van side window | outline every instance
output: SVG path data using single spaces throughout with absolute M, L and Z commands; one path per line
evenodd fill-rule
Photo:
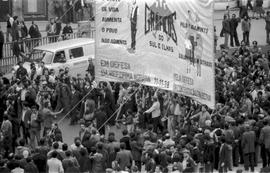
M 61 63 L 66 62 L 65 52 L 63 51 L 58 51 L 60 52 L 56 52 L 53 62 L 56 63 Z
M 83 48 L 81 47 L 77 47 L 79 48 L 74 48 L 69 50 L 70 58 L 70 59 L 75 58 L 83 57 L 84 55 Z

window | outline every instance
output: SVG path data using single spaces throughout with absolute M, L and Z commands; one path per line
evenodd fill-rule
M 65 52 L 64 51 L 60 51 L 55 54 L 54 61 L 52 62 L 57 63 L 62 63 L 66 62 Z
M 53 57 L 53 53 L 51 52 L 42 50 L 34 49 L 31 53 L 30 57 L 31 59 L 36 61 L 37 62 L 43 61 L 46 64 L 51 64 L 52 62 Z
M 81 47 L 76 48 L 70 49 L 69 54 L 70 52 L 70 59 L 82 57 L 84 56 L 83 48 Z

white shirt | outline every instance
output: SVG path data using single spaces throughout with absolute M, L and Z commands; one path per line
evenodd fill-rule
M 12 26 L 13 26 L 14 20 L 12 16 L 11 18 L 10 16 L 9 21 L 11 25 Z
M 48 169 L 48 173 L 64 173 L 63 166 L 62 167 L 62 162 L 56 158 L 52 158 L 47 161 Z
M 155 101 L 157 102 L 154 102 L 151 108 L 150 108 L 146 111 L 144 112 L 148 113 L 152 113 L 152 118 L 154 118 L 159 117 L 161 112 L 160 111 L 160 105 L 159 101 Z

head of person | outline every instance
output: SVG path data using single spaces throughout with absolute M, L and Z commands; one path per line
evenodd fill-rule
M 121 144 L 120 142 L 120 148 L 121 150 L 125 150 L 126 148 L 126 144 L 122 142 Z
M 58 154 L 57 151 L 53 151 L 51 155 L 52 158 L 57 158 Z
M 202 112 L 206 112 L 206 107 L 207 109 L 206 105 L 202 105 L 201 110 Z
M 127 136 L 128 134 L 128 130 L 124 129 L 122 132 L 123 136 Z
M 80 137 L 76 137 L 74 140 L 74 143 L 76 147 L 80 147 L 81 143 L 81 141 Z
M 236 15 L 234 14 L 232 14 L 232 18 L 235 19 L 236 17 Z
M 54 150 L 55 150 L 59 149 L 59 145 L 58 142 L 54 142 L 52 146 Z

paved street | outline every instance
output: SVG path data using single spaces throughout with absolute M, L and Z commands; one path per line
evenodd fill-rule
M 265 24 L 265 20 L 263 19 L 255 20 L 257 19 L 252 19 L 251 22 L 250 43 L 251 42 L 256 40 L 257 41 L 259 45 L 265 45 L 266 43 L 266 37 Z M 224 38 L 219 37 L 221 31 L 222 25 L 222 18 L 224 13 L 223 11 L 219 11 L 215 13 L 215 19 L 214 23 L 216 27 L 217 31 L 218 41 L 218 45 L 223 44 L 224 42 Z M 238 28 L 238 33 L 239 41 L 242 41 L 243 38 L 241 26 L 241 23 L 239 23 Z M 232 11 L 231 14 L 234 13 L 235 13 L 238 17 L 239 11 Z M 252 16 L 251 12 L 250 15 L 251 16 Z M 219 50 L 219 45 L 218 48 Z

